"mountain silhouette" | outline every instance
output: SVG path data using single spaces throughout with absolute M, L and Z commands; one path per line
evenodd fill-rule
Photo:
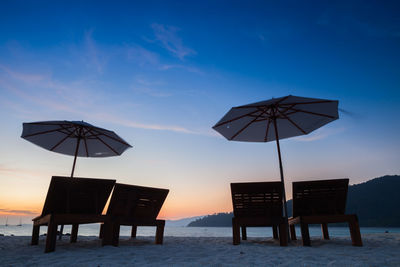
M 400 195 L 398 192 L 400 188 L 400 175 L 386 175 L 386 176 L 375 178 L 366 182 L 349 186 L 347 200 L 346 213 L 351 214 L 357 214 L 359 220 L 360 226 L 367 227 L 400 227 L 400 210 L 398 206 L 400 202 Z M 231 227 L 233 214 L 232 212 L 228 213 L 221 213 L 209 215 L 189 223 L 188 226 L 193 227 Z M 292 215 L 292 200 L 287 201 L 289 217 Z

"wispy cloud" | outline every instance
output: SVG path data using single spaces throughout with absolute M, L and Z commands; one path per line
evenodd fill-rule
M 146 79 L 143 75 L 138 75 L 140 76 L 136 76 L 135 81 L 133 86 L 133 90 L 140 93 L 145 94 L 149 96 L 156 97 L 168 97 L 172 95 L 172 93 L 166 91 L 161 89 L 157 89 L 160 88 L 165 87 L 166 83 L 161 81 L 153 80 Z
M 0 172 L 7 173 L 12 173 L 17 171 L 21 171 L 15 168 L 11 168 L 7 167 L 3 164 L 0 164 Z
M 200 69 L 193 66 L 189 66 L 182 64 L 169 64 L 161 62 L 160 58 L 158 54 L 139 45 L 135 44 L 135 45 L 126 46 L 122 48 L 124 52 L 122 52 L 126 55 L 126 59 L 131 62 L 135 62 L 137 64 L 141 67 L 146 66 L 151 66 L 157 70 L 166 71 L 176 69 L 182 70 L 193 73 L 204 75 L 204 71 L 200 70 Z
M 162 46 L 175 56 L 179 58 L 180 60 L 184 60 L 185 57 L 196 54 L 196 51 L 188 47 L 184 46 L 181 38 L 177 34 L 180 29 L 176 27 L 163 25 L 161 24 L 153 23 L 151 26 L 154 32 L 155 37 L 158 42 L 160 42 Z
M 14 73 L 12 77 L 8 76 L 8 80 L 0 72 L 0 85 L 15 96 L 36 107 L 46 109 L 46 116 L 54 116 L 55 112 L 65 113 L 85 119 L 89 119 L 116 124 L 127 127 L 161 131 L 169 131 L 186 134 L 192 134 L 210 136 L 214 136 L 207 131 L 203 132 L 188 129 L 182 126 L 176 125 L 150 124 L 124 119 L 127 116 L 123 114 L 116 114 L 111 111 L 104 113 L 102 104 L 100 107 L 97 103 L 107 101 L 97 91 L 93 91 L 82 85 L 82 82 L 78 81 L 66 84 L 59 81 L 55 81 L 51 76 L 47 76 L 36 74 L 24 73 L 20 73 L 4 66 L 2 69 L 10 73 Z M 35 91 L 25 90 L 26 86 L 47 89 L 40 92 L 39 94 Z M 143 85 L 153 85 L 157 82 L 151 82 L 144 79 L 137 79 Z M 31 78 L 36 76 L 40 77 L 33 84 Z M 93 101 L 94 98 L 98 101 Z
M 9 68 L 5 66 L 0 64 L 0 70 L 4 71 L 6 73 L 11 77 L 15 79 L 21 80 L 27 83 L 32 83 L 42 81 L 45 77 L 41 74 L 33 74 L 17 72 L 13 71 Z
M 47 108 L 54 111 L 54 110 L 67 112 L 71 113 L 79 107 L 81 108 L 85 107 L 92 98 L 85 95 L 87 91 L 79 82 L 73 82 L 68 84 L 56 81 L 49 76 L 38 74 L 24 73 L 15 71 L 8 68 L 3 65 L 1 69 L 8 73 L 12 73 L 12 75 L 6 76 L 0 74 L 0 84 L 2 88 L 7 90 L 28 103 L 33 104 L 41 108 Z M 39 78 L 31 79 L 33 77 L 41 77 Z
M 135 44 L 135 45 L 126 46 L 122 48 L 127 57 L 128 60 L 131 61 L 136 62 L 139 66 L 150 65 L 156 66 L 160 65 L 159 55 L 158 54 L 147 49 L 141 46 Z
M 4 164 L 0 164 L 0 174 L 4 174 L 10 176 L 14 176 L 17 174 L 21 176 L 28 177 L 46 177 L 50 175 L 51 177 L 51 171 L 47 170 L 48 169 L 43 170 L 37 169 L 28 168 L 14 167 L 12 165 Z
M 136 79 L 137 83 L 142 84 L 140 85 L 150 86 L 154 86 L 154 85 L 156 86 L 165 85 L 165 82 L 155 80 L 151 80 L 147 79 L 142 76 L 136 76 Z
M 95 115 L 96 119 L 104 121 L 109 123 L 113 123 L 119 125 L 132 128 L 137 128 L 142 129 L 162 131 L 170 131 L 178 133 L 198 135 L 216 137 L 214 136 L 218 136 L 210 130 L 205 131 L 191 130 L 187 128 L 177 125 L 173 125 L 151 124 L 147 124 L 134 121 L 110 114 L 111 113 L 99 113 Z
M 321 128 L 307 135 L 299 136 L 292 139 L 305 142 L 308 142 L 325 139 L 326 137 L 340 133 L 346 130 L 344 129 L 346 128 L 328 128 L 330 129 L 325 128 Z
M 35 215 L 39 213 L 38 211 L 30 210 L 26 210 L 8 209 L 0 208 L 0 214 L 17 215 Z
M 104 54 L 100 52 L 98 46 L 92 36 L 93 34 L 93 30 L 89 30 L 91 31 L 86 32 L 84 38 L 86 50 L 86 59 L 88 67 L 93 68 L 99 73 L 102 74 L 106 65 L 107 60 Z
M 204 72 L 195 67 L 188 66 L 179 64 L 163 64 L 165 65 L 160 65 L 159 69 L 162 70 L 180 69 L 182 69 L 186 71 L 198 74 L 204 74 Z

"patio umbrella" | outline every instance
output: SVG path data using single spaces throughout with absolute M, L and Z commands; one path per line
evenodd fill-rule
M 77 157 L 108 157 L 121 155 L 124 151 L 132 146 L 130 145 L 115 133 L 112 131 L 97 127 L 82 121 L 45 121 L 39 122 L 23 123 L 23 131 L 21 137 L 45 149 L 58 153 L 75 156 L 74 158 L 71 175 L 73 177 Z
M 278 154 L 281 180 L 283 184 L 283 196 L 285 215 L 287 219 L 287 210 L 283 171 L 279 140 L 296 136 L 305 135 L 338 118 L 338 101 L 312 98 L 301 97 L 289 95 L 289 96 L 282 97 L 231 108 L 230 111 L 212 128 L 229 140 L 235 141 L 256 142 L 265 142 L 276 141 Z
M 73 178 L 77 157 L 108 157 L 121 155 L 124 151 L 132 146 L 112 131 L 97 127 L 83 121 L 44 121 L 40 122 L 23 123 L 23 131 L 21 137 L 45 149 L 59 153 L 74 156 L 74 159 L 71 174 Z M 61 239 L 63 228 L 61 224 L 59 239 Z

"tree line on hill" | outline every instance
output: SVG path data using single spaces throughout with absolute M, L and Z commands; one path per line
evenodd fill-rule
M 398 206 L 400 202 L 400 176 L 396 175 L 386 176 L 376 178 L 363 183 L 349 186 L 347 198 L 346 213 L 351 214 L 357 214 L 359 221 L 361 227 L 400 227 L 400 209 Z M 232 223 L 233 212 L 228 213 L 220 213 L 206 216 L 189 223 L 188 226 L 193 227 L 230 227 Z M 287 201 L 289 217 L 291 216 L 292 210 L 292 200 Z

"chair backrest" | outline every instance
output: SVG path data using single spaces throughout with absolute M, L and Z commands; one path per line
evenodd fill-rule
M 44 206 L 43 208 L 42 215 L 53 214 L 101 214 L 108 199 L 116 180 L 104 179 L 82 178 L 77 178 L 53 176 L 51 180 Z
M 334 180 L 321 180 L 313 181 L 293 182 L 293 217 L 299 216 L 318 215 L 330 215 L 343 214 L 345 213 L 346 201 L 347 196 L 349 179 L 336 179 Z
M 231 190 L 233 207 L 234 217 L 282 217 L 282 207 L 283 187 L 281 182 L 254 182 L 250 183 L 231 183 Z
M 107 212 L 107 215 L 118 216 L 129 218 L 133 218 L 136 220 L 154 220 L 156 219 L 167 196 L 169 191 L 168 189 L 163 189 L 122 184 L 116 183 L 113 192 Z

